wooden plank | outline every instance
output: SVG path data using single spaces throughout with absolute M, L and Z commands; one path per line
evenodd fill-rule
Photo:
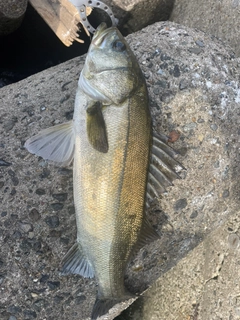
M 79 13 L 75 6 L 67 0 L 29 0 L 30 3 L 50 27 L 58 37 L 66 46 L 70 46 L 73 42 L 73 41 L 77 41 L 84 44 L 84 41 L 78 38 L 79 27 L 78 26 L 80 22 L 80 18 Z M 87 13 L 90 14 L 91 12 L 91 8 L 87 8 Z M 88 31 L 84 29 L 87 33 L 89 35 Z

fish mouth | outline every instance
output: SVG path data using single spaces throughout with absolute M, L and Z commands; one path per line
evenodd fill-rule
M 92 40 L 92 43 L 97 46 L 101 44 L 106 35 L 114 29 L 116 28 L 114 27 L 112 27 L 108 28 L 106 23 L 104 22 L 100 24 L 96 30 L 94 36 Z

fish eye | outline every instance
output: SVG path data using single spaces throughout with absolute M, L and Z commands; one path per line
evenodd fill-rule
M 122 52 L 126 49 L 126 47 L 124 43 L 119 40 L 115 40 L 117 41 L 113 42 L 112 47 L 115 51 Z

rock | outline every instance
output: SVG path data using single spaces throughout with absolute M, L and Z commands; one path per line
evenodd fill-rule
M 174 206 L 174 207 L 176 211 L 180 211 L 186 207 L 187 205 L 187 199 L 185 198 L 183 199 L 181 199 L 177 200 Z
M 33 306 L 34 310 L 38 312 L 38 314 L 41 310 L 42 309 L 47 307 L 48 306 L 48 302 L 46 300 L 42 299 L 40 299 L 36 300 L 33 304 Z
M 169 20 L 179 23 L 184 23 L 186 26 L 199 29 L 220 38 L 231 46 L 238 56 L 240 55 L 239 38 L 239 33 L 240 17 L 239 13 L 240 7 L 240 0 L 229 0 L 217 2 L 218 1 L 212 2 L 205 0 L 201 1 L 201 5 L 197 2 L 193 0 L 176 0 Z M 194 50 L 200 53 L 204 43 L 201 39 L 197 39 L 195 43 L 201 48 L 195 48 Z
M 60 282 L 58 281 L 48 281 L 47 284 L 50 290 L 54 290 L 58 288 L 60 286 Z
M 7 162 L 2 159 L 0 159 L 0 166 L 9 166 L 12 164 L 8 162 Z
M 21 312 L 22 311 L 21 307 L 13 305 L 10 305 L 7 310 L 9 313 L 13 314 L 17 314 Z
M 20 225 L 18 226 L 20 230 L 21 231 L 25 233 L 27 233 L 33 230 L 33 228 L 32 224 L 31 224 L 27 222 L 22 221 L 18 224 Z
M 40 195 L 45 195 L 46 193 L 46 191 L 44 189 L 40 188 L 39 188 L 35 191 L 37 195 L 42 196 Z
M 186 169 L 161 198 L 153 201 L 148 213 L 156 229 L 161 235 L 160 239 L 148 245 L 133 258 L 128 267 L 125 280 L 130 292 L 141 293 L 160 277 L 164 305 L 169 306 L 163 310 L 186 310 L 185 318 L 193 318 L 195 310 L 199 310 L 199 320 L 214 319 L 213 306 L 218 307 L 224 319 L 238 308 L 231 297 L 229 289 L 237 296 L 235 289 L 239 287 L 238 269 L 233 269 L 238 262 L 239 239 L 238 220 L 222 231 L 227 222 L 238 217 L 240 196 L 239 143 L 240 104 L 239 73 L 240 60 L 236 59 L 228 46 L 202 32 L 168 22 L 160 22 L 127 37 L 139 62 L 147 82 L 154 130 L 167 135 L 174 131 L 181 134 L 171 146 L 179 151 L 178 159 Z M 40 177 L 44 169 L 39 164 L 41 158 L 29 154 L 23 147 L 23 140 L 52 125 L 53 121 L 66 122 L 66 112 L 72 112 L 79 73 L 84 63 L 84 57 L 79 57 L 18 82 L 0 89 L 1 122 L 5 123 L 17 114 L 17 121 L 9 132 L 0 125 L 1 145 L 1 158 L 13 165 L 0 167 L 0 179 L 3 183 L 0 196 L 1 212 L 8 212 L 0 218 L 0 240 L 2 265 L 0 270 L 1 288 L 0 304 L 1 302 L 0 318 L 8 319 L 10 315 L 7 310 L 10 305 L 22 307 L 16 319 L 34 318 L 37 313 L 37 319 L 89 319 L 96 295 L 96 282 L 92 279 L 84 279 L 76 275 L 60 276 L 61 261 L 68 250 L 76 241 L 76 225 L 73 205 L 72 168 L 60 168 L 52 164 L 46 164 L 52 179 Z M 116 306 L 105 319 L 114 319 L 131 301 Z M 18 229 L 21 222 L 33 224 L 34 237 Z M 47 301 L 47 308 L 34 307 L 34 299 Z M 51 207 L 54 203 L 53 194 L 68 194 L 67 198 L 56 199 L 57 207 Z M 17 177 L 16 194 L 12 198 L 13 177 Z M 55 290 L 50 290 L 48 281 L 61 283 Z M 42 197 L 34 193 L 39 187 L 47 191 Z M 67 93 L 71 96 L 63 106 L 59 102 Z M 87 300 L 76 300 L 79 288 Z M 33 115 L 23 111 L 29 105 L 34 106 Z M 198 46 L 202 51 L 197 54 L 188 50 Z M 163 316 L 162 319 L 177 319 L 177 316 Z M 197 260 L 201 270 L 192 268 Z M 62 87 L 67 81 L 71 81 L 63 92 Z M 204 248 L 205 256 L 201 255 L 198 248 Z M 206 289 L 205 297 L 202 294 L 203 283 Z M 43 105 L 47 107 L 43 113 L 39 108 Z M 32 293 L 38 294 L 40 298 L 33 298 Z M 232 251 L 228 254 L 226 242 Z M 202 270 L 206 270 L 205 279 L 202 275 Z M 40 282 L 42 275 L 49 276 Z M 219 291 L 217 285 L 226 287 Z M 216 271 L 216 279 L 212 279 Z
M 56 216 L 50 216 L 46 218 L 45 221 L 47 225 L 51 228 L 55 228 L 59 226 L 59 218 Z
M 75 298 L 75 303 L 77 304 L 81 304 L 86 300 L 86 296 L 82 295 L 79 296 Z
M 167 1 L 161 0 L 150 1 L 140 0 L 112 0 L 105 0 L 104 2 L 113 8 L 114 15 L 118 18 L 119 22 L 119 26 L 121 30 L 124 34 L 128 34 L 139 30 L 146 26 L 155 22 L 168 19 L 172 10 L 174 1 L 172 0 Z
M 35 311 L 31 310 L 27 310 L 29 309 L 23 311 L 25 319 L 24 317 L 24 319 L 29 320 L 36 319 L 37 317 L 37 315 Z
M 47 275 L 42 275 L 41 279 L 40 280 L 41 283 L 45 283 L 49 278 L 49 275 L 45 274 Z
M 68 194 L 66 193 L 60 193 L 58 194 L 53 194 L 52 197 L 61 202 L 63 202 L 67 200 L 67 198 Z
M 28 0 L 0 0 L 0 36 L 2 36 L 10 33 L 14 31 L 20 26 L 24 16 L 27 6 Z
M 33 208 L 30 212 L 29 215 L 30 219 L 35 222 L 39 220 L 40 218 L 40 213 L 36 210 L 38 209 Z
M 62 210 L 63 206 L 63 204 L 61 203 L 52 203 L 51 206 L 54 211 L 58 211 Z
M 239 260 L 235 258 L 240 254 L 239 241 L 240 227 L 239 210 L 238 216 L 232 217 L 222 226 L 213 231 L 205 240 L 170 270 L 164 274 L 144 293 L 140 300 L 135 302 L 115 320 L 127 319 L 130 320 L 136 320 L 140 319 L 149 320 L 167 319 L 171 320 L 180 319 L 196 319 L 200 320 L 211 319 L 238 319 L 239 315 L 239 304 L 235 297 L 239 295 Z M 233 226 L 234 230 L 229 230 L 229 226 Z M 225 281 L 229 281 L 227 285 Z

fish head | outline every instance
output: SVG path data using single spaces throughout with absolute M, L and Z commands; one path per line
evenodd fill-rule
M 117 104 L 121 103 L 133 93 L 144 80 L 136 58 L 130 48 L 127 42 L 116 27 L 107 28 L 106 24 L 102 23 L 97 29 L 93 37 L 79 81 L 79 85 L 85 93 L 95 100 L 98 100 L 102 102 L 106 105 L 111 104 Z

